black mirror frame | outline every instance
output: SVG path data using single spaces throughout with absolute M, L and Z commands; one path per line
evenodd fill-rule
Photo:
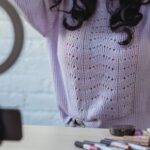
M 23 45 L 24 38 L 24 34 L 23 25 L 21 20 L 17 12 L 13 6 L 14 5 L 10 4 L 7 0 L 0 0 L 0 7 L 1 7 L 6 11 L 10 18 L 12 22 L 14 30 L 15 37 L 14 44 L 12 50 L 10 54 L 6 60 L 6 61 L 1 64 L 0 65 L 0 74 L 3 73 L 13 66 L 15 62 L 16 62 L 21 52 Z

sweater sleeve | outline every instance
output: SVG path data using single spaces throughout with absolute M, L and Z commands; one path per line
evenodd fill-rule
M 9 1 L 11 2 L 16 6 L 19 13 L 24 16 L 27 21 L 39 32 L 44 36 L 46 36 L 50 31 L 53 25 L 55 18 L 56 12 L 50 11 L 50 9 L 49 9 L 52 4 L 52 0 L 13 0 Z

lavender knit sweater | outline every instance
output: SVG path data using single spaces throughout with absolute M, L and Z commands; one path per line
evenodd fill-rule
M 130 124 L 135 125 L 139 128 L 145 128 L 150 126 L 150 14 L 150 5 L 142 6 L 141 10 L 144 15 L 143 20 L 133 29 L 135 37 L 133 43 L 127 46 L 120 46 L 117 42 L 126 38 L 125 33 L 114 33 L 108 28 L 109 20 L 109 15 L 106 9 L 105 0 L 98 0 L 98 6 L 96 12 L 93 17 L 83 24 L 82 28 L 75 31 L 67 31 L 62 25 L 63 13 L 55 11 L 50 11 L 49 8 L 52 4 L 51 0 L 13 0 L 15 4 L 17 4 L 19 11 L 24 14 L 24 15 L 34 28 L 38 30 L 47 40 L 50 52 L 50 57 L 54 84 L 57 97 L 58 107 L 63 120 L 66 124 L 71 118 L 77 118 L 81 120 L 86 127 L 109 127 L 115 124 Z M 60 9 L 69 10 L 72 5 L 72 0 L 65 0 L 62 4 Z

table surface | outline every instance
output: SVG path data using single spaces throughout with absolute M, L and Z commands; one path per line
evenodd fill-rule
M 83 128 L 78 128 L 62 127 L 58 127 L 40 126 L 24 126 L 23 129 L 23 138 L 20 142 L 4 141 L 1 145 L 1 150 L 80 150 L 74 146 L 74 142 L 77 140 L 81 141 L 86 140 L 92 140 L 97 142 L 101 140 L 100 139 L 111 136 L 110 135 L 109 132 L 107 129 L 103 129 Z

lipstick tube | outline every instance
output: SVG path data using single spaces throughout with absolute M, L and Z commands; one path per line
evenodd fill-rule
M 108 146 L 119 148 L 126 150 L 131 150 L 131 148 L 128 144 L 121 142 L 117 141 L 113 141 L 109 139 L 103 139 L 105 140 L 101 140 L 100 143 L 105 145 Z

